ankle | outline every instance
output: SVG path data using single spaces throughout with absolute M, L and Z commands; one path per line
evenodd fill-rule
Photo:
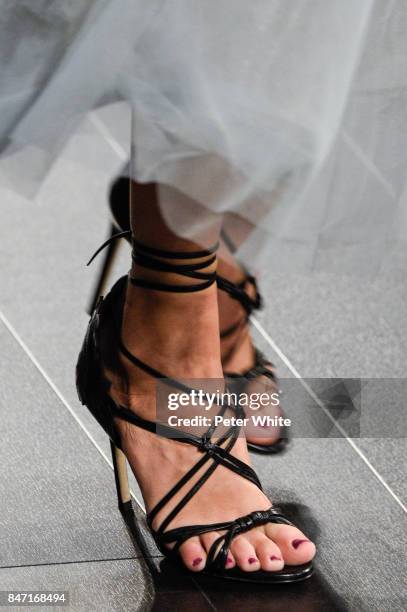
M 164 251 L 133 240 L 133 264 L 128 284 L 122 326 L 122 338 L 128 349 L 144 361 L 172 376 L 221 376 L 218 313 L 216 278 L 216 247 L 208 250 L 182 251 Z M 168 370 L 167 364 L 178 364 L 180 371 Z
M 201 376 L 221 377 L 218 309 L 216 284 L 201 291 L 193 293 L 170 293 L 145 289 L 141 287 L 136 287 L 129 283 L 127 290 L 122 327 L 122 339 L 128 349 L 158 369 L 161 367 L 165 373 L 174 375 L 174 364 L 179 364 L 179 374 L 186 377 Z M 167 366 L 172 366 L 170 373 Z

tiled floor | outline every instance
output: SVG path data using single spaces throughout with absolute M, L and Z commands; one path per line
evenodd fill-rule
M 121 108 L 113 107 L 85 121 L 53 169 L 33 204 L 3 189 L 1 193 L 0 263 L 0 344 L 0 407 L 2 428 L 0 498 L 0 589 L 64 589 L 70 592 L 69 610 L 205 610 L 339 610 L 393 612 L 405 610 L 406 540 L 406 517 L 405 438 L 347 439 L 296 439 L 285 455 L 271 458 L 257 457 L 253 460 L 267 491 L 318 541 L 317 575 L 306 584 L 282 589 L 225 588 L 173 578 L 150 541 L 151 561 L 162 569 L 162 583 L 152 578 L 139 551 L 134 546 L 116 508 L 113 480 L 106 437 L 76 398 L 73 369 L 87 319 L 84 309 L 95 272 L 83 265 L 105 235 L 107 220 L 104 202 L 107 185 L 127 155 L 122 144 L 128 118 Z M 326 277 L 293 278 L 276 274 L 262 281 L 269 305 L 254 329 L 257 339 L 285 375 L 293 376 L 293 367 L 303 376 L 403 377 L 407 351 L 407 322 L 403 305 L 407 296 L 407 286 L 400 273 L 374 283 Z M 116 267 L 124 272 L 128 263 L 124 248 Z M 111 117 L 117 112 L 122 119 L 111 131 Z

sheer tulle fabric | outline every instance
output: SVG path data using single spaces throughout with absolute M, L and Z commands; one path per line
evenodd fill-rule
M 215 3 L 198 0 L 80 0 L 73 2 L 20 0 L 3 2 L 0 18 L 1 52 L 0 110 L 2 154 L 0 166 L 1 181 L 25 193 L 38 185 L 74 127 L 86 111 L 120 98 L 131 103 L 133 118 L 131 175 L 141 182 L 157 181 L 181 192 L 199 203 L 200 214 L 193 214 L 165 188 L 160 191 L 163 211 L 170 224 L 185 235 L 198 234 L 213 214 L 230 213 L 246 222 L 250 231 L 236 241 L 246 261 L 260 265 L 271 259 L 283 267 L 374 273 L 382 269 L 391 250 L 403 246 L 407 233 L 405 162 L 407 141 L 407 5 L 401 0 L 329 0 L 219 0 Z

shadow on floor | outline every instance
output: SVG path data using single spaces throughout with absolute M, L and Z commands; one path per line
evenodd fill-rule
M 144 556 L 146 579 L 152 580 L 155 592 L 154 600 L 143 610 L 147 611 L 190 610 L 197 612 L 214 609 L 237 612 L 257 611 L 290 612 L 295 609 L 304 612 L 345 612 L 349 608 L 316 569 L 312 577 L 301 583 L 271 586 L 222 580 L 201 575 L 190 575 L 177 568 L 172 562 L 162 557 L 153 557 L 143 533 L 145 526 L 131 513 L 123 516 L 135 545 Z M 282 509 L 288 517 L 299 525 L 307 522 L 309 535 L 317 542 L 319 531 L 307 507 L 293 504 L 286 504 Z
M 167 571 L 166 565 L 170 563 L 164 560 L 160 563 L 161 577 L 159 581 L 154 581 L 156 590 L 154 600 L 149 609 L 155 611 L 183 609 L 198 611 L 210 608 L 209 602 L 218 610 L 238 612 L 274 610 L 272 612 L 290 612 L 297 609 L 303 612 L 344 612 L 349 609 L 346 605 L 320 574 L 316 571 L 311 578 L 301 583 L 286 585 L 256 585 L 248 583 L 228 582 L 217 579 L 201 576 L 196 581 L 197 587 L 206 597 L 208 603 L 206 607 L 204 601 L 199 599 L 197 590 L 187 588 L 185 575 L 183 579 L 183 590 L 179 592 L 171 570 L 169 572 L 171 587 L 163 576 Z

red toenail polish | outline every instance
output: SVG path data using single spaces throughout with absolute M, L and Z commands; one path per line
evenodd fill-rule
M 279 556 L 272 555 L 270 558 L 271 561 L 281 561 L 281 558 L 277 557 Z
M 249 558 L 248 560 L 249 564 L 252 564 L 257 562 L 257 559 L 255 558 Z
M 304 539 L 296 539 L 292 541 L 292 546 L 295 548 L 293 549 L 297 549 L 302 543 L 309 542 L 308 540 Z
M 194 567 L 198 566 L 202 561 L 202 558 L 197 558 L 193 560 L 192 565 Z
M 228 558 L 226 562 L 227 565 L 231 565 L 233 562 L 234 561 L 230 558 Z

